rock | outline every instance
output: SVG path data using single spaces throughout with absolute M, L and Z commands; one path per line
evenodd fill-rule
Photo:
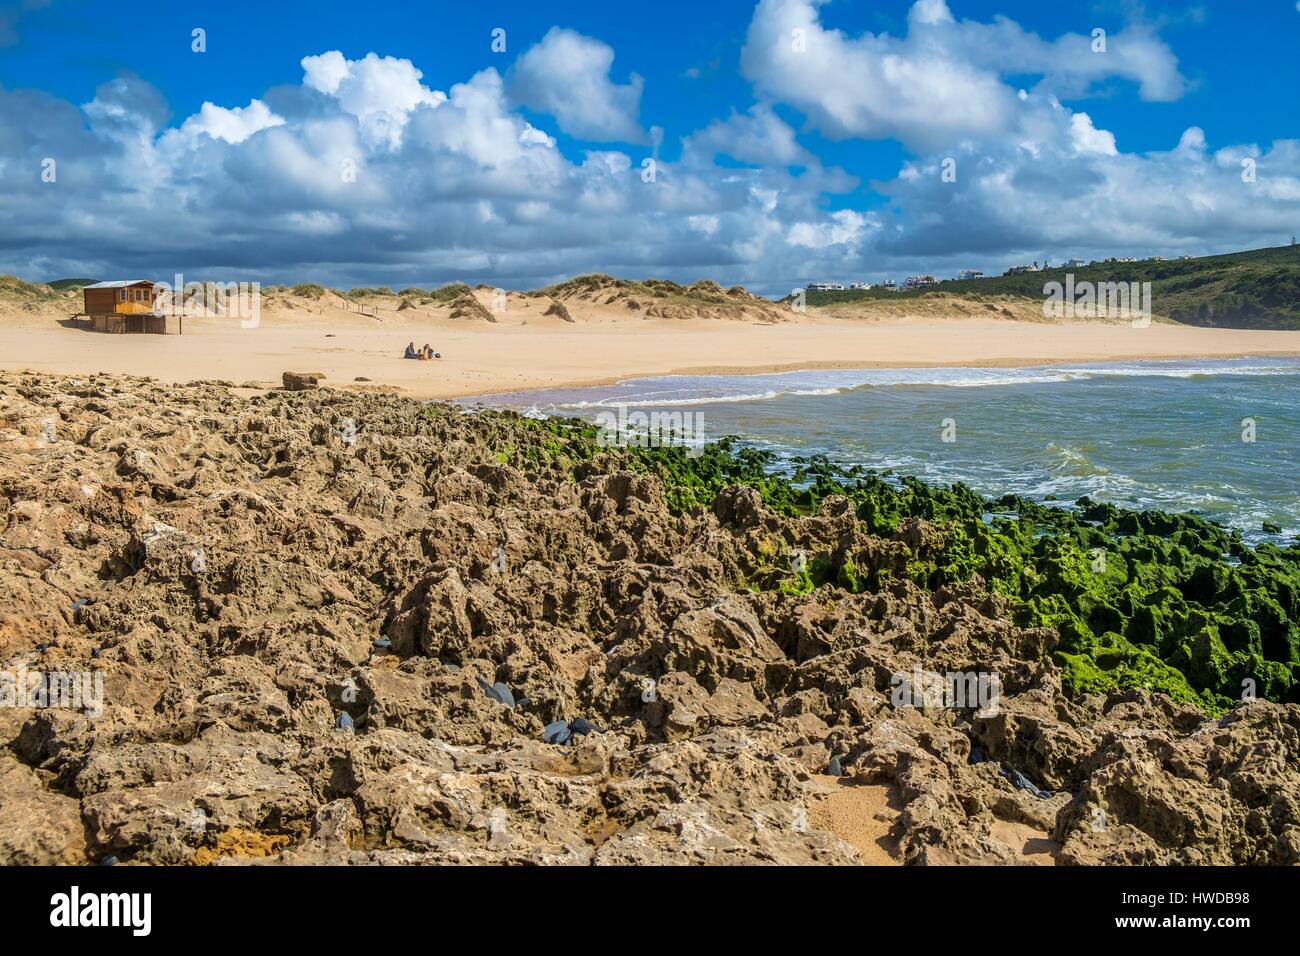
M 319 382 L 325 378 L 324 373 L 312 372 L 286 372 L 282 374 L 283 387 L 287 390 L 294 391 L 313 389 L 318 387 Z
M 351 390 L 233 392 L 221 384 L 170 385 L 117 376 L 74 379 L 0 371 L 0 646 L 11 665 L 102 676 L 104 710 L 0 707 L 0 862 L 149 864 L 851 864 L 862 856 L 816 809 L 829 772 L 844 774 L 835 793 L 879 792 L 900 863 L 1023 863 L 1006 834 L 1030 828 L 1062 864 L 1289 865 L 1300 863 L 1300 705 L 1252 701 L 1216 717 L 1154 690 L 1067 692 L 1060 628 L 1020 625 L 1012 602 L 978 575 L 925 588 L 915 581 L 951 547 L 975 555 L 955 529 L 827 496 L 792 515 L 739 485 L 683 506 L 683 488 L 634 466 L 620 449 L 582 448 L 562 424 Z M 894 706 L 892 678 L 922 672 L 997 672 L 1002 690 L 997 709 Z M 1266 649 L 1284 638 L 1283 603 L 1259 599 L 1290 558 L 1280 547 L 1239 593 Z M 1197 565 L 1189 525 L 1152 516 L 1120 518 L 1087 503 L 1089 519 L 1164 527 L 1171 551 L 1133 580 Z M 1199 601 L 1212 601 L 1231 581 L 1214 568 L 1180 582 Z M 51 408 L 59 411 L 58 455 L 32 441 Z M 341 420 L 364 423 L 365 441 L 349 449 L 337 440 Z M 1212 672 L 1218 651 L 1209 639 L 1186 644 L 1201 666 Z M 790 555 L 807 555 L 809 582 L 790 579 Z M 920 484 L 908 489 L 922 514 L 939 508 Z M 1168 603 L 1183 592 L 1166 586 L 1142 599 Z M 646 314 L 669 305 L 637 289 Z M 508 556 L 507 574 L 493 570 L 497 547 Z M 1098 624 L 1114 618 L 1094 603 Z
M 763 511 L 761 495 L 753 487 L 733 486 L 722 491 L 714 501 L 713 512 L 721 524 L 734 526 L 740 529 L 748 529 L 756 526 L 761 522 Z
M 74 865 L 84 863 L 86 850 L 79 801 L 69 796 L 50 792 L 36 772 L 21 764 L 6 750 L 0 753 L 0 858 L 10 865 Z

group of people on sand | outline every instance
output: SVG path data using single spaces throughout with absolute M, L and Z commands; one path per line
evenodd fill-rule
M 430 345 L 426 343 L 423 347 L 417 350 L 412 340 L 405 349 L 404 359 L 414 359 L 424 361 L 440 358 L 440 353 L 434 351 Z

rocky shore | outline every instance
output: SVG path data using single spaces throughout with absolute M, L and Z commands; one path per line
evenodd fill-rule
M 678 449 L 603 449 L 587 426 L 329 389 L 255 391 L 209 381 L 174 387 L 135 377 L 0 375 L 0 669 L 11 675 L 89 675 L 102 682 L 102 707 L 0 706 L 0 863 L 518 863 L 1293 864 L 1300 861 L 1299 549 L 1243 546 L 1238 536 L 1190 517 L 1126 512 L 1090 503 L 1063 510 L 850 472 L 814 460 L 789 480 L 773 476 L 759 454 L 722 445 L 693 460 Z M 897 701 L 918 675 L 995 675 L 994 701 Z

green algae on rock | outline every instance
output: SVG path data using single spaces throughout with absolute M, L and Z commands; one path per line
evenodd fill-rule
M 1300 700 L 1300 545 L 1246 547 L 1239 533 L 1192 515 L 1129 511 L 1083 498 L 1070 507 L 1042 505 L 1011 494 L 989 502 L 962 484 L 942 489 L 908 477 L 893 481 L 855 466 L 846 468 L 819 457 L 797 461 L 791 475 L 776 474 L 774 455 L 723 438 L 692 458 L 680 447 L 622 449 L 632 468 L 658 474 L 674 511 L 711 507 L 718 493 L 731 484 L 753 487 L 771 511 L 790 516 L 813 514 L 832 495 L 847 499 L 867 533 L 903 542 L 907 558 L 888 566 L 839 549 L 809 556 L 809 570 L 796 574 L 777 572 L 774 555 L 754 554 L 757 587 L 795 595 L 826 585 L 861 594 L 903 576 L 930 591 L 978 577 L 1011 602 L 1017 625 L 1053 627 L 1061 637 L 1052 657 L 1062 667 L 1065 690 L 1074 695 L 1126 688 L 1160 691 L 1216 716 L 1250 695 L 1280 702 Z M 594 429 L 579 422 L 551 419 L 532 425 L 564 439 L 569 457 L 587 461 L 598 453 Z

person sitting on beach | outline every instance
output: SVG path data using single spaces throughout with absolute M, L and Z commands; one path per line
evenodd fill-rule
M 419 357 L 412 340 L 406 348 L 404 356 L 405 359 L 417 359 Z
M 433 351 L 430 345 L 426 343 L 421 349 L 420 356 L 421 360 L 427 361 L 432 359 L 433 355 Z

